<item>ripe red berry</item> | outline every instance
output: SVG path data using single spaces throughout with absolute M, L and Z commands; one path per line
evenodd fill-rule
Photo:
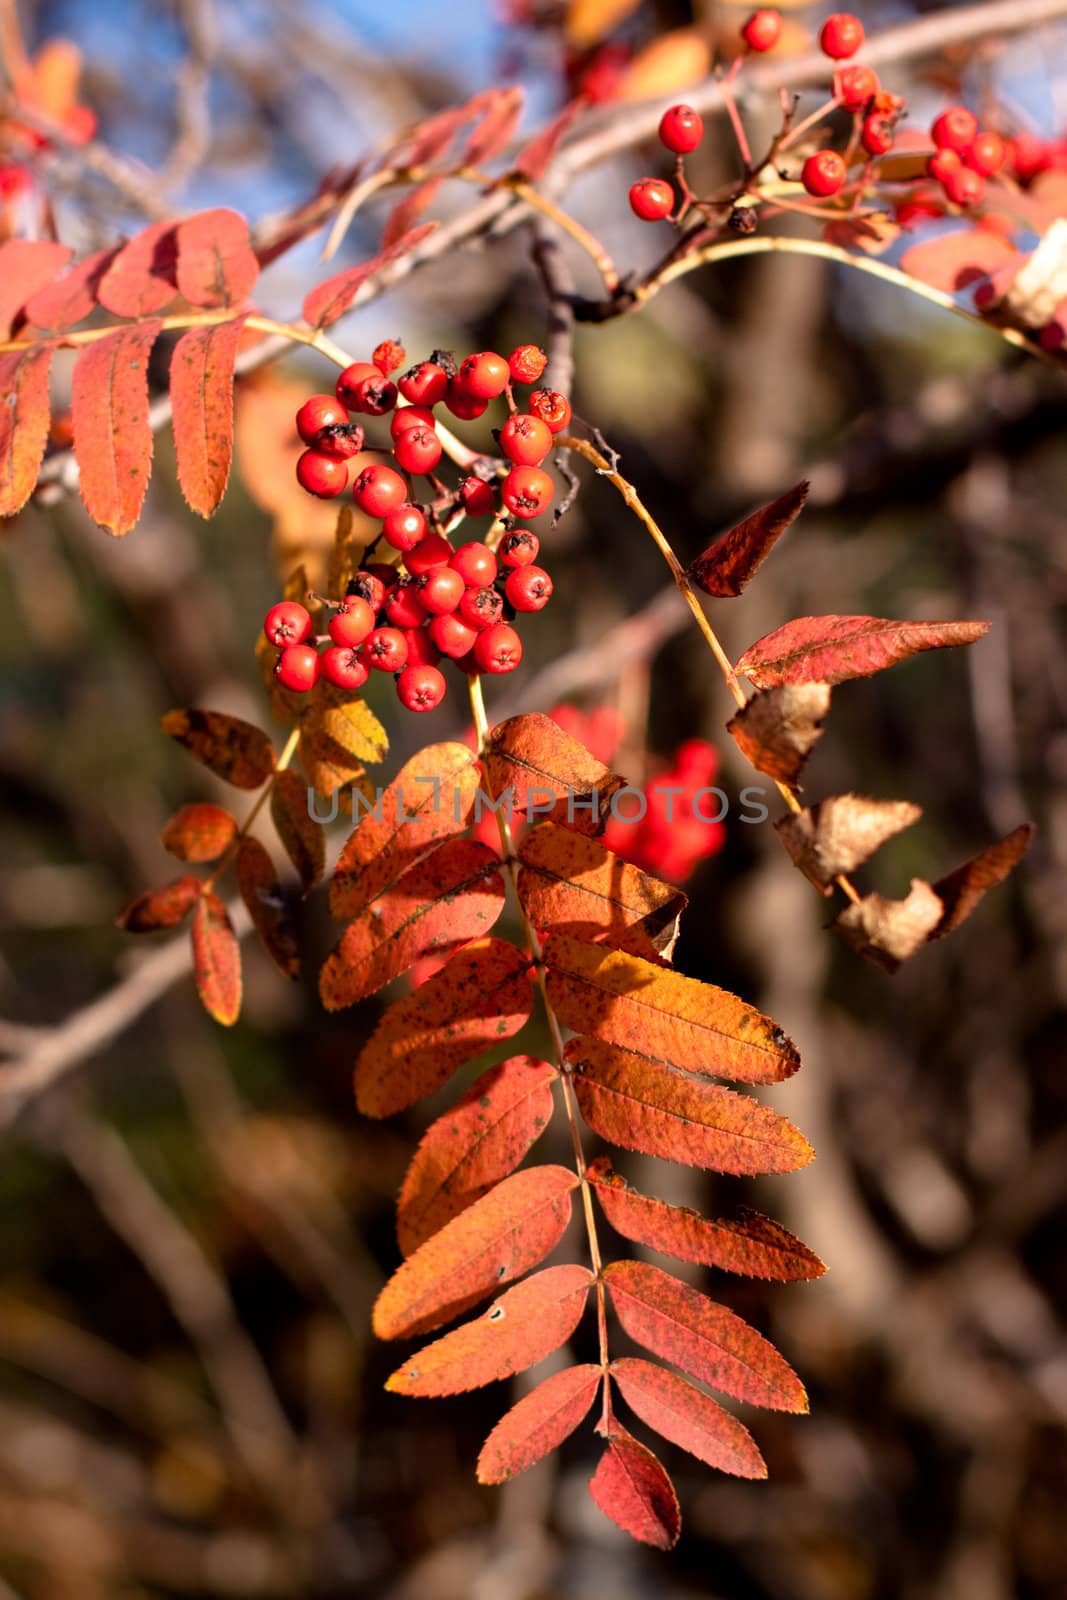
M 382 531 L 384 539 L 394 548 L 402 552 L 410 552 L 420 543 L 427 533 L 427 518 L 417 506 L 410 504 L 402 504 L 387 513 L 384 519 Z
M 947 175 L 943 182 L 945 192 L 952 201 L 963 208 L 977 203 L 983 196 L 985 188 L 985 180 L 980 174 L 969 167 L 962 166 Z
M 467 393 L 481 399 L 489 400 L 499 397 L 507 387 L 510 377 L 509 364 L 496 352 L 488 351 L 468 355 L 460 366 L 458 376 L 460 384 Z
M 801 180 L 806 191 L 813 196 L 823 198 L 836 194 L 844 183 L 847 173 L 845 161 L 838 152 L 831 150 L 822 150 L 808 157 L 802 169 Z
M 395 627 L 381 627 L 372 632 L 363 647 L 363 658 L 369 667 L 394 673 L 401 671 L 406 666 L 408 645 L 405 633 Z
M 949 108 L 937 117 L 931 127 L 931 134 L 934 144 L 943 149 L 954 149 L 962 154 L 971 147 L 978 132 L 977 118 L 966 108 L 958 105 Z
M 776 10 L 769 8 L 760 8 L 751 14 L 740 30 L 742 38 L 750 50 L 760 53 L 766 52 L 774 48 L 781 36 L 782 26 L 781 14 Z
M 313 628 L 312 619 L 305 606 L 293 601 L 283 601 L 276 604 L 268 611 L 264 623 L 264 634 L 272 645 L 280 649 L 291 644 L 301 644 L 309 638 Z
M 865 117 L 862 128 L 861 141 L 866 152 L 874 157 L 886 154 L 892 149 L 895 138 L 893 121 L 882 114 L 876 113 Z
M 537 517 L 547 510 L 554 496 L 555 488 L 552 478 L 540 468 L 528 466 L 515 466 L 507 475 L 501 489 L 501 496 L 507 509 L 515 515 L 532 518 Z
M 376 416 L 381 416 L 394 408 L 397 398 L 397 387 L 372 364 L 357 363 L 345 370 L 338 381 L 337 388 L 338 397 L 343 400 L 349 410 Z M 357 379 L 350 377 L 355 371 L 367 369 L 364 375 Z
M 852 65 L 839 70 L 835 76 L 834 83 L 835 93 L 841 102 L 847 109 L 854 110 L 862 109 L 879 91 L 880 83 L 876 73 L 871 68 L 861 65 Z
M 325 651 L 321 659 L 321 674 L 332 684 L 339 688 L 350 690 L 357 690 L 365 684 L 369 676 L 368 669 L 356 648 L 344 645 L 335 645 Z
M 395 442 L 404 431 L 412 428 L 421 427 L 434 428 L 434 419 L 432 411 L 427 407 L 411 405 L 394 410 L 390 420 L 390 431 Z
M 462 382 L 457 379 L 449 382 L 445 398 L 446 408 L 460 420 L 474 420 L 483 415 L 488 406 L 488 400 L 471 393 Z
M 825 54 L 835 60 L 846 59 L 854 55 L 863 43 L 865 35 L 863 24 L 859 18 L 849 13 L 835 13 L 826 19 L 819 35 L 819 46 Z
M 341 493 L 347 485 L 348 471 L 344 462 L 315 450 L 306 450 L 299 458 L 296 465 L 296 477 L 302 488 L 317 497 L 326 499 L 335 497 Z
M 296 427 L 303 444 L 312 447 L 319 447 L 320 436 L 324 430 L 348 425 L 348 411 L 334 395 L 313 395 L 301 405 L 296 414 Z
M 374 463 L 361 470 L 353 485 L 353 496 L 358 507 L 372 517 L 382 518 L 391 510 L 406 502 L 408 493 L 406 481 L 397 471 L 385 465 Z
M 962 158 L 958 152 L 949 148 L 943 148 L 936 151 L 927 161 L 927 170 L 929 174 L 943 184 L 951 173 L 959 170 L 963 163 Z
M 399 466 L 409 473 L 417 475 L 432 472 L 441 459 L 442 450 L 441 442 L 433 428 L 419 426 L 403 430 L 397 438 L 394 447 L 394 455 Z
M 343 369 L 336 382 L 336 399 L 350 411 L 359 410 L 358 397 L 361 384 L 368 379 L 381 379 L 380 370 L 371 362 L 356 362 Z
M 446 692 L 446 681 L 439 668 L 432 665 L 412 665 L 402 671 L 397 681 L 397 692 L 402 704 L 408 709 L 415 712 L 426 712 L 434 710 L 442 701 Z
M 314 686 L 319 674 L 320 661 L 317 651 L 308 643 L 286 645 L 279 657 L 275 670 L 275 676 L 283 686 L 296 692 L 305 692 Z
M 399 392 L 413 405 L 431 407 L 444 399 L 448 386 L 448 375 L 442 367 L 433 362 L 422 362 L 409 369 L 398 381 Z
M 468 516 L 475 517 L 495 515 L 497 508 L 493 486 L 482 479 L 470 475 L 461 482 L 459 491 L 462 504 Z
M 497 589 L 490 587 L 480 587 L 465 590 L 458 607 L 458 613 L 461 619 L 472 628 L 481 630 L 501 620 L 503 613 L 503 599 Z
M 503 454 L 513 463 L 524 465 L 539 465 L 552 448 L 553 436 L 546 423 L 538 417 L 531 414 L 520 413 L 510 417 L 500 432 L 500 444 Z
M 426 620 L 427 612 L 422 602 L 415 579 L 397 585 L 386 598 L 384 608 L 385 614 L 391 624 L 402 629 L 416 628 Z
M 518 666 L 522 658 L 522 642 L 516 630 L 508 624 L 498 623 L 479 633 L 473 648 L 475 662 L 482 671 L 495 674 L 510 672 Z
M 529 399 L 529 411 L 546 423 L 553 435 L 566 430 L 572 419 L 572 411 L 569 400 L 561 392 L 549 389 L 540 389 L 532 392 Z
M 512 381 L 524 384 L 535 382 L 541 377 L 547 365 L 547 355 L 538 346 L 527 344 L 518 347 L 510 354 L 508 365 Z
M 459 548 L 451 558 L 450 564 L 453 569 L 458 572 L 466 586 L 475 588 L 492 584 L 497 575 L 498 565 L 496 554 L 482 543 L 472 542 Z
M 1008 152 L 1007 142 L 995 131 L 987 130 L 978 133 L 964 158 L 967 165 L 984 177 L 993 176 L 1001 170 L 1007 160 Z
M 367 602 L 355 595 L 345 599 L 332 618 L 328 628 L 329 636 L 336 645 L 354 648 L 361 644 L 373 630 L 375 623 L 375 612 Z
M 408 666 L 421 665 L 435 665 L 440 652 L 433 642 L 428 625 L 404 630 L 408 649 L 407 662 Z
M 528 529 L 516 529 L 506 535 L 499 548 L 501 559 L 505 567 L 514 568 L 530 565 L 536 560 L 540 546 L 538 536 Z
M 405 555 L 405 565 L 414 578 L 420 576 L 432 568 L 451 561 L 453 550 L 447 539 L 437 534 L 428 533 L 420 542 L 416 548 Z
M 670 151 L 676 154 L 687 154 L 699 147 L 704 135 L 704 123 L 698 112 L 688 105 L 678 104 L 668 109 L 661 119 L 658 130 L 661 143 Z
M 389 339 L 379 343 L 372 354 L 373 363 L 377 366 L 383 375 L 387 376 L 400 367 L 406 358 L 406 352 L 403 346 L 399 341 Z
M 669 215 L 674 205 L 675 196 L 672 186 L 664 180 L 650 177 L 646 177 L 633 184 L 629 191 L 629 201 L 631 209 L 638 218 L 648 221 L 661 220 Z
M 381 576 L 365 569 L 356 573 L 350 581 L 347 587 L 346 597 L 357 597 L 365 600 L 375 614 L 380 610 L 386 597 L 387 587 Z M 395 569 L 389 568 L 391 583 L 395 583 Z
M 506 596 L 511 605 L 519 612 L 532 612 L 541 610 L 548 602 L 553 592 L 552 579 L 546 571 L 538 566 L 529 565 L 515 569 L 509 574 L 505 587 Z
M 440 651 L 450 659 L 457 660 L 465 655 L 472 649 L 477 637 L 477 630 L 466 622 L 455 612 L 434 617 L 428 625 L 429 636 Z
M 1012 171 L 1019 180 L 1025 184 L 1047 168 L 1048 162 L 1048 145 L 1034 134 L 1024 130 L 1014 135 L 1009 142 L 1009 147 Z
M 435 615 L 442 615 L 455 611 L 466 592 L 463 578 L 449 565 L 441 565 L 433 568 L 417 580 L 419 598 L 426 611 Z

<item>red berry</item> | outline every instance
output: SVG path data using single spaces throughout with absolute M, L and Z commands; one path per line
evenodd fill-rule
M 394 673 L 401 671 L 406 666 L 408 645 L 405 633 L 395 627 L 381 627 L 373 631 L 363 647 L 363 658 L 370 667 Z
M 846 59 L 854 55 L 863 43 L 865 35 L 863 24 L 859 18 L 849 13 L 836 13 L 827 18 L 819 34 L 819 46 L 825 54 L 835 60 Z
M 455 611 L 466 592 L 463 578 L 449 565 L 441 565 L 433 568 L 417 580 L 419 598 L 426 611 L 435 615 L 442 615 Z
M 323 430 L 319 437 L 316 448 L 320 453 L 343 461 L 353 458 L 363 450 L 365 436 L 363 428 L 355 423 L 348 422 L 337 427 Z
M 313 395 L 302 404 L 296 414 L 296 428 L 304 445 L 319 448 L 320 436 L 324 430 L 348 425 L 348 411 L 333 395 Z
M 977 118 L 966 108 L 958 105 L 949 108 L 937 117 L 931 127 L 931 134 L 934 144 L 943 149 L 952 149 L 962 153 L 967 151 L 973 143 L 978 132 Z
M 891 119 L 881 114 L 875 113 L 864 118 L 861 136 L 861 141 L 866 152 L 874 157 L 886 154 L 892 149 L 895 137 L 894 126 Z
M 413 405 L 431 407 L 444 399 L 448 386 L 448 375 L 442 367 L 433 362 L 422 362 L 409 369 L 398 381 L 399 392 Z
M 420 665 L 435 665 L 440 651 L 433 642 L 428 625 L 405 630 L 408 651 L 407 662 L 409 666 Z
M 418 427 L 434 427 L 434 419 L 432 411 L 427 407 L 411 405 L 395 410 L 390 420 L 390 429 L 394 442 L 406 430 Z
M 500 557 L 505 567 L 516 568 L 529 565 L 535 561 L 539 552 L 540 544 L 537 535 L 527 529 L 516 529 L 506 535 L 500 546 Z
M 501 497 L 508 510 L 516 515 L 532 518 L 539 516 L 549 508 L 555 492 L 555 487 L 552 478 L 540 468 L 528 466 L 515 466 L 507 475 L 501 489 Z
M 416 548 L 405 555 L 405 565 L 414 578 L 420 576 L 432 568 L 451 561 L 453 550 L 447 539 L 437 534 L 428 533 L 420 542 Z
M 1021 182 L 1027 182 L 1046 169 L 1048 162 L 1047 145 L 1035 135 L 1026 131 L 1014 135 L 1009 142 L 1009 148 L 1012 171 Z
M 569 400 L 561 392 L 549 389 L 540 389 L 532 392 L 529 399 L 529 411 L 545 423 L 553 434 L 566 430 L 572 420 L 572 411 Z
M 471 393 L 458 379 L 449 382 L 445 400 L 446 408 L 460 420 L 473 420 L 483 415 L 488 406 L 488 400 Z
M 808 193 L 815 197 L 824 198 L 836 194 L 843 186 L 847 173 L 845 161 L 838 152 L 831 150 L 822 150 L 807 158 L 802 169 L 801 180 Z
M 953 202 L 962 207 L 967 207 L 976 203 L 982 198 L 985 188 L 985 180 L 980 174 L 969 167 L 962 166 L 957 170 L 950 172 L 944 180 L 944 188 L 947 195 Z
M 648 221 L 661 220 L 669 215 L 674 205 L 675 198 L 672 186 L 664 180 L 646 177 L 633 184 L 629 191 L 629 201 L 631 209 L 638 218 Z
M 477 637 L 477 630 L 466 622 L 455 612 L 434 617 L 428 625 L 429 636 L 440 651 L 451 659 L 458 660 L 469 652 L 473 647 Z
M 348 471 L 344 462 L 314 450 L 306 450 L 299 458 L 296 465 L 296 475 L 301 487 L 316 497 L 327 499 L 338 496 L 347 486 Z
M 525 612 L 539 611 L 547 604 L 553 592 L 551 576 L 539 566 L 528 565 L 514 569 L 509 575 L 505 587 L 506 597 L 516 611 Z
M 320 661 L 317 651 L 308 643 L 289 644 L 282 652 L 275 667 L 275 675 L 283 686 L 296 692 L 305 692 L 314 686 L 319 674 Z
M 877 75 L 871 68 L 860 65 L 853 65 L 839 70 L 835 76 L 834 84 L 836 96 L 847 109 L 854 110 L 862 109 L 879 91 L 880 85 Z
M 381 342 L 374 350 L 372 356 L 373 363 L 377 366 L 383 375 L 387 376 L 400 367 L 406 358 L 406 352 L 402 344 L 398 341 L 389 339 Z
M 474 588 L 491 585 L 497 576 L 498 566 L 496 554 L 485 545 L 477 542 L 471 542 L 459 548 L 452 557 L 450 563 L 453 569 L 459 573 L 466 586 Z
M 492 485 L 477 477 L 471 476 L 464 479 L 460 485 L 460 498 L 467 515 L 472 517 L 489 516 L 495 515 L 497 509 L 495 493 Z
M 481 670 L 489 673 L 500 674 L 513 671 L 522 660 L 522 642 L 516 630 L 508 624 L 498 623 L 479 633 L 473 648 L 475 661 Z
M 391 624 L 402 629 L 415 628 L 422 625 L 428 614 L 421 600 L 416 581 L 412 580 L 400 584 L 386 597 L 384 611 Z
M 375 614 L 380 610 L 386 597 L 387 587 L 381 576 L 366 570 L 356 573 L 348 584 L 346 597 L 357 597 L 365 600 Z M 395 583 L 395 570 L 390 567 L 391 581 Z
M 466 589 L 458 606 L 458 613 L 461 619 L 471 627 L 480 630 L 492 625 L 500 620 L 503 614 L 503 600 L 496 588 L 486 587 Z
M 658 130 L 661 143 L 670 151 L 676 154 L 688 154 L 700 146 L 704 133 L 703 120 L 697 111 L 685 104 L 678 104 L 668 109 L 661 119 Z
M 510 417 L 500 432 L 500 445 L 504 455 L 514 463 L 524 465 L 538 465 L 552 449 L 553 435 L 546 423 L 535 415 L 519 413 Z
M 446 681 L 439 668 L 432 665 L 414 665 L 406 668 L 400 675 L 397 682 L 397 692 L 402 704 L 408 709 L 415 712 L 428 712 L 436 708 L 444 698 L 446 691 Z
M 402 504 L 387 513 L 384 519 L 382 531 L 384 539 L 394 548 L 402 552 L 410 552 L 420 543 L 427 533 L 427 518 L 417 506 L 410 504 Z
M 397 387 L 372 364 L 357 363 L 344 370 L 337 384 L 337 393 L 349 410 L 376 416 L 383 415 L 394 408 L 397 400 Z M 357 379 L 350 377 L 355 371 L 367 369 L 365 375 Z
M 264 623 L 264 634 L 272 645 L 280 649 L 291 644 L 301 644 L 309 638 L 313 628 L 312 619 L 305 606 L 293 601 L 283 601 L 276 604 L 268 611 Z
M 535 382 L 541 377 L 547 365 L 547 355 L 538 346 L 527 344 L 518 347 L 510 354 L 508 365 L 512 381 L 524 384 Z
M 964 158 L 967 165 L 985 177 L 993 176 L 1001 170 L 1008 158 L 1008 144 L 996 131 L 987 130 L 979 132 Z
M 337 380 L 335 392 L 338 400 L 348 411 L 359 410 L 358 397 L 361 384 L 368 379 L 378 380 L 382 376 L 379 369 L 371 362 L 355 362 L 344 368 Z
M 752 13 L 741 29 L 741 35 L 750 50 L 761 53 L 771 50 L 777 43 L 781 35 L 782 21 L 780 14 L 777 10 L 769 8 L 761 8 Z
M 468 355 L 460 366 L 458 376 L 460 384 L 467 393 L 481 399 L 489 400 L 500 396 L 507 387 L 510 377 L 509 364 L 496 352 L 488 351 Z
M 951 173 L 959 170 L 963 163 L 962 158 L 955 149 L 945 148 L 936 151 L 927 161 L 927 170 L 929 174 L 943 184 Z
M 442 451 L 441 441 L 432 427 L 419 426 L 403 430 L 397 438 L 394 447 L 394 454 L 399 466 L 409 473 L 417 475 L 432 472 L 441 459 Z
M 406 502 L 408 493 L 406 481 L 400 474 L 390 467 L 376 463 L 363 468 L 353 485 L 353 496 L 358 507 L 372 517 L 382 518 L 391 510 Z
M 369 675 L 367 667 L 356 648 L 344 645 L 335 645 L 325 651 L 321 660 L 321 673 L 332 684 L 339 688 L 351 690 L 357 690 L 365 684 Z
M 373 630 L 375 623 L 375 613 L 367 601 L 356 596 L 346 597 L 331 619 L 328 630 L 330 637 L 336 645 L 354 648 L 362 643 Z

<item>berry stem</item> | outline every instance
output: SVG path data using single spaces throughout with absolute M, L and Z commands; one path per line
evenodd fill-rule
M 744 57 L 739 55 L 734 60 L 730 68 L 721 81 L 721 89 L 723 100 L 731 125 L 741 158 L 747 180 L 753 169 L 752 154 L 744 127 L 733 95 L 732 86 L 739 73 Z

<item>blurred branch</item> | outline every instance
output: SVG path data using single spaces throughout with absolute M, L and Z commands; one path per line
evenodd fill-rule
M 546 345 L 548 364 L 544 378 L 544 384 L 569 397 L 573 389 L 574 367 L 573 345 L 575 320 L 573 305 L 575 285 L 559 241 L 542 220 L 535 225 L 533 259 L 541 277 L 548 301 L 548 331 Z
M 181 0 L 177 7 L 189 44 L 188 53 L 176 75 L 177 103 L 177 137 L 159 181 L 164 192 L 179 189 L 189 180 L 210 149 L 211 123 L 209 98 L 211 74 L 217 42 L 213 0 Z

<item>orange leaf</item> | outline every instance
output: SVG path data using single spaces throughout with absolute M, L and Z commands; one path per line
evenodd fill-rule
M 382 238 L 383 248 L 388 249 L 408 234 L 433 202 L 443 182 L 442 176 L 432 176 L 414 187 L 402 198 L 390 212 L 383 227 Z
M 233 840 L 237 829 L 236 821 L 232 815 L 219 806 L 209 803 L 195 803 L 183 807 L 171 818 L 162 831 L 161 841 L 166 849 L 181 860 L 192 862 L 208 862 L 218 858 Z
M 49 376 L 53 347 L 46 345 L 0 353 L 0 394 L 4 395 L 0 409 L 0 518 L 13 516 L 19 511 L 34 490 L 48 437 L 50 422 Z
M 998 235 L 981 228 L 946 234 L 915 245 L 904 252 L 900 261 L 901 269 L 923 282 L 950 293 L 967 288 L 1010 262 L 1018 259 L 1019 253 L 1016 247 Z
M 176 343 L 170 362 L 170 390 L 178 479 L 188 504 L 202 517 L 210 517 L 219 505 L 227 486 L 233 454 L 234 364 L 245 321 L 244 316 L 213 327 L 191 328 Z
M 580 95 L 568 103 L 535 137 L 523 146 L 516 157 L 512 170 L 514 174 L 530 183 L 535 183 L 544 175 L 561 140 L 577 116 L 589 104 L 584 96 Z
M 478 759 L 468 747 L 454 742 L 427 746 L 408 761 L 381 797 L 379 818 L 376 807 L 364 815 L 342 849 L 330 887 L 330 910 L 339 921 L 357 916 L 436 843 L 466 831 L 479 780 Z
M 397 1270 L 378 1296 L 373 1312 L 374 1331 L 380 1339 L 394 1339 L 424 1332 L 446 1323 L 495 1288 L 523 1274 L 539 1262 L 557 1245 L 571 1217 L 571 1194 L 579 1182 L 574 1172 L 560 1166 L 549 1165 L 525 1169 L 508 1177 L 428 1239 Z
M 601 40 L 624 20 L 632 12 L 637 9 L 638 0 L 569 0 L 563 24 L 564 36 L 568 44 L 585 51 Z
M 646 1056 L 698 1074 L 754 1083 L 777 1082 L 791 1075 L 800 1065 L 796 1048 L 777 1025 L 754 1008 L 727 991 L 621 951 L 612 951 L 553 932 L 545 942 L 548 997 L 561 1020 L 576 1030 L 584 1030 Z
M 371 276 L 410 252 L 437 227 L 437 223 L 430 222 L 419 226 L 397 240 L 370 260 L 335 275 L 313 289 L 305 299 L 302 313 L 305 321 L 314 328 L 330 326 L 351 307 L 359 290 Z
M 282 975 L 295 980 L 301 974 L 297 940 L 271 857 L 263 845 L 254 838 L 246 837 L 241 841 L 236 860 L 236 875 L 238 890 L 248 910 L 263 946 Z
M 617 1422 L 613 1422 L 607 1446 L 589 1485 L 591 1496 L 602 1512 L 632 1537 L 662 1550 L 670 1550 L 677 1542 L 681 1529 L 681 1518 L 676 1494 L 668 1474 L 654 1454 L 627 1433 Z
M 717 540 L 688 566 L 687 575 L 703 592 L 715 597 L 735 597 L 741 594 L 777 541 L 791 526 L 805 506 L 809 485 L 802 481 L 773 502 L 763 506 Z
M 201 1000 L 208 1013 L 222 1025 L 229 1026 L 236 1022 L 241 1007 L 242 987 L 240 946 L 225 906 L 217 895 L 210 891 L 202 894 L 197 904 L 192 927 L 192 944 L 195 982 Z
M 591 1408 L 601 1382 L 601 1368 L 590 1364 L 569 1367 L 548 1377 L 508 1411 L 488 1436 L 478 1459 L 477 1470 L 478 1481 L 485 1484 L 502 1484 L 533 1465 L 553 1450 L 576 1429 Z
M 967 919 L 987 892 L 1006 878 L 1029 848 L 1034 831 L 1033 824 L 1026 822 L 934 884 L 932 888 L 946 909 L 929 938 L 939 938 L 951 932 Z
M 117 536 L 125 535 L 135 524 L 141 509 L 151 469 L 153 437 L 149 421 L 148 364 L 152 348 L 163 324 L 157 319 L 119 329 L 82 349 L 74 369 L 72 392 L 74 450 L 79 469 L 81 495 L 92 519 Z
M 711 48 L 706 30 L 698 27 L 682 27 L 661 34 L 639 52 L 623 77 L 619 91 L 620 98 L 628 100 L 644 99 L 671 94 L 694 85 L 708 74 L 711 63 Z
M 490 161 L 503 152 L 514 136 L 523 111 L 524 97 L 521 87 L 513 87 L 490 89 L 470 104 L 482 110 L 481 119 L 469 135 L 464 147 L 462 159 L 465 165 L 478 166 Z
M 522 1282 L 495 1301 L 484 1314 L 419 1351 L 387 1380 L 386 1389 L 407 1395 L 436 1396 L 459 1393 L 513 1376 L 543 1360 L 570 1337 L 580 1320 L 594 1279 L 589 1269 L 574 1265 L 549 1268 Z
M 645 1349 L 719 1391 L 750 1404 L 794 1412 L 807 1412 L 809 1402 L 797 1375 L 772 1344 L 735 1313 L 653 1265 L 638 1261 L 620 1261 L 610 1264 L 602 1274 L 624 1332 Z
M 0 245 L 0 339 L 8 340 L 20 322 L 23 309 L 34 295 L 53 280 L 74 253 L 66 246 L 48 241 L 10 240 Z
M 158 889 L 145 892 L 127 904 L 116 920 L 118 926 L 128 932 L 135 933 L 150 932 L 179 925 L 198 902 L 202 889 L 201 880 L 193 875 L 184 875 Z
M 251 789 L 260 787 L 272 773 L 275 756 L 270 739 L 261 729 L 239 718 L 226 714 L 190 708 L 173 710 L 165 715 L 161 722 L 162 731 L 181 744 L 197 759 L 219 777 L 238 788 Z
M 399 168 L 427 166 L 445 154 L 451 145 L 457 131 L 468 118 L 471 108 L 469 103 L 459 107 L 449 107 L 426 118 L 406 130 L 397 143 L 382 156 L 381 167 L 390 166 Z
M 599 841 L 556 824 L 544 823 L 528 832 L 519 849 L 518 896 L 530 920 L 539 931 L 551 928 L 656 961 L 661 949 L 669 948 L 676 936 L 678 919 L 688 900 L 682 891 L 653 877 L 607 850 Z
M 325 836 L 322 826 L 308 813 L 308 784 L 289 768 L 275 773 L 270 802 L 271 816 L 287 854 L 299 876 L 305 892 L 314 887 L 322 877 L 325 864 Z
M 734 1417 L 684 1378 L 641 1359 L 626 1358 L 612 1362 L 610 1372 L 628 1406 L 653 1430 L 716 1469 L 741 1477 L 754 1479 L 767 1477 L 766 1465 L 749 1431 Z
M 393 884 L 387 896 L 367 908 L 346 929 L 332 954 L 327 958 L 320 975 L 320 996 L 327 1010 L 339 1010 L 377 991 L 428 953 L 447 955 L 469 941 L 488 932 L 503 910 L 505 892 L 499 858 L 484 845 L 464 840 L 447 840 Z
M 159 221 L 147 226 L 119 251 L 99 282 L 96 296 L 103 307 L 118 316 L 132 318 L 149 316 L 164 310 L 177 297 L 176 266 L 176 226 L 173 222 Z
M 514 811 L 525 813 L 532 805 L 538 814 L 584 833 L 600 833 L 614 795 L 624 786 L 624 780 L 612 773 L 577 740 L 562 730 L 551 718 L 540 714 L 525 714 L 507 720 L 494 728 L 486 745 L 484 763 L 490 791 L 496 797 L 511 795 Z
M 749 678 L 760 689 L 778 684 L 820 681 L 832 684 L 877 673 L 921 651 L 972 643 L 988 631 L 988 621 L 933 622 L 906 621 L 859 616 L 829 615 L 795 619 L 754 643 L 736 663 L 736 672 Z
M 409 1167 L 398 1199 L 397 1234 L 400 1250 L 406 1256 L 516 1168 L 550 1121 L 553 1111 L 552 1085 L 558 1074 L 549 1064 L 529 1056 L 515 1056 L 486 1071 L 456 1104 L 428 1128 Z
M 818 1257 L 781 1225 L 755 1211 L 740 1207 L 735 1217 L 706 1220 L 695 1211 L 639 1194 L 613 1168 L 607 1156 L 594 1160 L 586 1175 L 611 1226 L 624 1238 L 682 1260 L 754 1277 L 781 1281 L 806 1280 L 821 1276 L 826 1269 Z
M 26 302 L 25 311 L 27 323 L 40 330 L 55 333 L 68 329 L 89 316 L 96 308 L 98 301 L 98 289 L 103 276 L 118 253 L 118 249 L 110 248 L 93 253 L 73 265 L 66 274 L 41 288 Z
M 566 1058 L 575 1065 L 574 1086 L 582 1115 L 593 1130 L 615 1145 L 706 1169 L 741 1175 L 793 1171 L 807 1164 L 815 1154 L 800 1132 L 784 1117 L 747 1096 L 690 1077 L 589 1037 L 578 1037 L 566 1045 Z
M 472 944 L 457 954 L 414 993 L 390 1006 L 358 1057 L 355 1074 L 356 1101 L 362 1113 L 377 1117 L 389 1116 L 438 1089 L 459 1066 L 505 1038 L 513 1036 L 529 1020 L 533 998 L 528 957 L 515 946 L 491 937 Z
M 259 264 L 251 245 L 248 223 L 242 215 L 230 209 L 220 208 L 194 214 L 177 224 L 175 237 L 177 286 L 180 292 L 191 305 L 209 309 L 228 307 L 245 300 L 259 277 Z

